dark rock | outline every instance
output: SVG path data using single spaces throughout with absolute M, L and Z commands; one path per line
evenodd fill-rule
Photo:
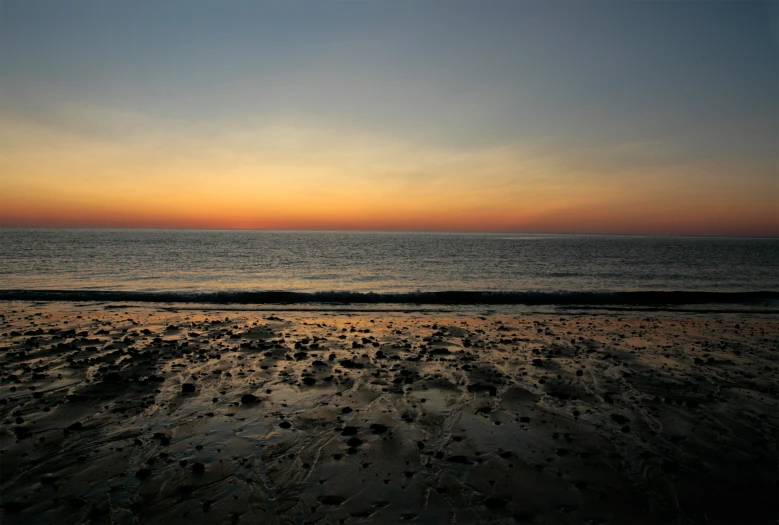
M 249 404 L 258 403 L 259 399 L 255 396 L 252 394 L 244 394 L 241 398 L 241 403 L 244 404 Z
M 27 427 L 15 427 L 14 432 L 18 440 L 19 439 L 20 440 L 28 438 L 32 436 L 32 431 Z
M 383 434 L 387 432 L 388 431 L 388 427 L 384 425 L 380 424 L 371 424 L 370 427 L 372 433 L 375 434 Z
M 205 471 L 205 466 L 203 463 L 197 462 L 192 464 L 192 472 L 196 474 L 203 474 Z
M 182 393 L 193 393 L 196 391 L 196 387 L 194 384 L 190 383 L 186 383 L 182 384 Z
M 628 418 L 622 415 L 618 414 L 611 414 L 611 419 L 618 424 L 623 425 L 630 421 L 629 420 Z
M 358 447 L 362 445 L 363 441 L 360 439 L 356 437 L 352 437 L 347 441 L 347 445 L 351 447 Z
M 279 423 L 279 427 L 283 429 L 287 429 L 291 428 L 292 424 L 288 421 L 283 421 Z
M 345 436 L 355 435 L 359 432 L 358 431 L 357 427 L 351 426 L 347 426 L 342 429 L 341 434 Z
M 455 455 L 447 458 L 446 457 L 446 461 L 454 463 L 467 464 L 471 464 L 471 461 L 465 456 L 459 455 Z
M 135 477 L 139 478 L 140 479 L 145 479 L 149 477 L 150 477 L 151 473 L 152 473 L 150 469 L 146 468 L 142 468 L 135 473 Z
M 497 388 L 491 385 L 485 384 L 475 383 L 477 384 L 472 384 L 468 386 L 468 392 L 487 392 L 491 396 L 497 396 Z
M 42 485 L 52 485 L 56 482 L 56 478 L 53 476 L 49 474 L 47 474 L 42 477 L 40 481 Z
M 319 497 L 318 496 L 318 501 L 323 505 L 336 506 L 341 505 L 347 499 L 341 496 L 333 495 L 324 495 Z
M 76 508 L 82 508 L 88 505 L 87 501 L 81 498 L 75 497 L 74 497 L 69 500 L 69 506 Z
M 303 378 L 303 383 L 310 386 L 315 384 L 316 383 L 316 379 L 312 377 L 308 376 Z
M 76 403 L 79 402 L 83 402 L 87 400 L 88 400 L 88 396 L 80 394 L 74 393 L 75 394 L 70 394 L 66 396 L 66 399 L 70 402 Z
M 488 509 L 498 509 L 502 508 L 506 506 L 508 502 L 501 498 L 491 496 L 487 497 L 484 503 Z
M 119 382 L 123 379 L 119 373 L 115 372 L 110 372 L 103 377 L 103 382 Z

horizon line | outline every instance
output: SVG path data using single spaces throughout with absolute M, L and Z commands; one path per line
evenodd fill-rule
M 611 236 L 634 237 L 668 237 L 691 238 L 739 238 L 762 239 L 779 239 L 779 232 L 773 236 L 741 234 L 740 235 L 724 234 L 678 233 L 644 233 L 590 232 L 573 232 L 515 231 L 509 230 L 497 231 L 475 230 L 461 230 L 369 229 L 337 229 L 293 228 L 289 229 L 279 228 L 204 227 L 146 226 L 58 226 L 54 225 L 44 226 L 6 225 L 0 224 L 0 229 L 29 230 L 41 230 L 45 229 L 64 230 L 162 230 L 177 231 L 181 230 L 202 231 L 252 231 L 275 232 L 343 233 L 396 233 L 419 234 L 473 234 L 496 235 L 546 235 L 569 236 Z

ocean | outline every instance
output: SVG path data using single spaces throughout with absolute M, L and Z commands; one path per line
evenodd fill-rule
M 458 303 L 652 302 L 735 302 L 779 298 L 779 243 L 778 239 L 578 235 L 455 233 L 331 232 L 227 230 L 11 229 L 0 229 L 0 298 L 145 300 L 259 303 L 322 301 L 347 302 L 451 302 Z

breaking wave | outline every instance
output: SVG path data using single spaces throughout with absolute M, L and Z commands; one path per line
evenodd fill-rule
M 0 290 L 0 300 L 49 301 L 111 301 L 165 303 L 245 304 L 295 304 L 312 303 L 335 304 L 394 304 L 459 305 L 629 305 L 637 306 L 652 305 L 731 304 L 779 303 L 779 292 L 771 291 L 736 292 L 668 291 L 634 291 L 588 292 L 569 291 L 555 292 L 527 292 L 445 291 L 388 293 L 333 291 L 309 292 L 267 291 L 168 292 L 72 290 Z

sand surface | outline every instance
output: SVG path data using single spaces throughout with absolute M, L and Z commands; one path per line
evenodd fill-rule
M 0 488 L 3 523 L 166 523 L 546 523 L 550 524 L 731 523 L 775 523 L 777 519 L 779 324 L 771 314 L 626 312 L 415 312 L 261 311 L 97 304 L 0 303 Z

